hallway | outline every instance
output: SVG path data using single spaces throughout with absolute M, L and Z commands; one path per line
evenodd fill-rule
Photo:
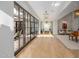
M 45 36 L 44 34 L 42 35 L 41 35 L 36 38 L 22 50 L 16 57 L 22 58 L 20 57 L 25 58 L 27 57 L 30 58 L 28 57 L 33 58 L 40 58 L 38 57 L 43 58 L 47 58 L 58 57 L 56 58 L 61 57 L 79 57 L 79 51 L 73 51 L 68 49 L 63 45 L 62 44 L 59 40 L 58 42 L 58 38 L 57 40 L 54 36 L 50 35 Z
M 43 58 L 69 58 L 67 57 L 71 58 L 72 56 L 72 58 L 76 57 L 75 58 L 79 57 L 79 1 L 47 1 L 18 1 L 14 0 L 16 1 L 0 1 L 0 59 L 1 57 L 4 58 L 4 57 L 11 58 Z

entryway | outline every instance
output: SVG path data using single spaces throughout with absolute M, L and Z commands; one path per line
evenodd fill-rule
M 53 34 L 53 22 L 51 21 L 41 21 L 40 29 L 41 28 L 40 30 L 42 35 L 43 34 Z

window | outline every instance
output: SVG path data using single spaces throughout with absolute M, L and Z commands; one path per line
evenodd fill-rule
M 15 32 L 14 37 L 15 35 L 14 40 L 14 50 L 16 55 L 17 51 L 19 51 L 25 44 L 25 39 L 26 39 L 25 35 L 26 37 L 25 32 L 25 22 L 24 13 L 24 9 L 21 7 L 15 2 L 14 5 L 14 16 L 15 28 Z
M 27 42 L 30 42 L 35 36 L 38 30 L 37 31 L 38 27 L 37 19 L 28 12 L 23 8 L 15 2 L 14 3 L 14 16 L 15 28 L 15 32 L 14 37 L 15 35 L 14 40 L 14 46 L 15 56 L 18 52 L 19 53 L 20 50 L 24 48 L 23 47 L 27 44 L 29 43 Z

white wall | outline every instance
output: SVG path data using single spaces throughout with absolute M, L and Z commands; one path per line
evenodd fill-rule
M 58 25 L 57 20 L 54 20 L 53 23 L 53 34 L 56 34 L 54 35 L 58 34 Z
M 41 34 L 41 21 L 39 21 L 39 34 Z
M 13 37 L 14 33 L 13 32 L 14 28 L 13 24 L 14 25 L 13 21 L 14 23 L 12 16 L 13 18 L 13 9 L 14 5 L 13 7 L 13 2 L 5 2 L 7 1 L 1 2 L 0 0 L 0 57 L 9 58 L 14 57 L 14 52 L 13 39 L 14 41 Z
M 78 30 L 79 26 L 79 17 L 76 17 L 76 19 L 73 15 L 72 24 L 71 22 L 73 30 L 76 31 Z
M 58 29 L 61 30 L 62 30 L 62 21 L 66 21 L 67 23 L 67 30 L 71 30 L 72 28 L 72 23 L 73 25 L 72 20 L 72 13 L 69 13 L 69 14 L 62 18 L 63 19 L 58 20 Z
M 70 13 L 70 12 L 74 11 L 74 10 L 79 9 L 79 1 L 74 1 L 69 4 L 60 14 L 58 17 L 58 20 L 60 20 L 63 17 Z M 67 20 L 66 21 L 68 22 L 68 29 L 72 28 L 74 31 L 78 30 L 79 25 L 78 25 L 79 23 L 78 23 L 79 21 L 78 20 L 79 20 L 79 18 L 74 18 L 74 15 L 72 15 L 72 19 L 71 16 L 68 15 L 66 18 Z M 68 17 L 70 17 L 69 19 Z M 71 18 L 71 19 L 70 19 Z M 64 20 L 64 19 L 63 20 Z M 59 26 L 60 26 L 60 25 Z
M 0 1 L 0 10 L 1 10 L 7 13 L 9 16 L 13 17 L 13 2 L 9 1 Z

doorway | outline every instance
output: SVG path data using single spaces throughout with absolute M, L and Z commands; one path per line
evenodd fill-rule
M 41 21 L 41 34 L 53 34 L 53 22 L 51 21 Z

